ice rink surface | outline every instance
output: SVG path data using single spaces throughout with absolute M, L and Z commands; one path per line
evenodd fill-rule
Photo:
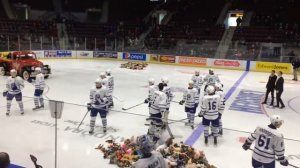
M 62 119 L 58 120 L 58 168 L 108 168 L 117 166 L 108 164 L 108 159 L 104 160 L 101 153 L 93 148 L 99 144 L 105 144 L 106 140 L 114 138 L 118 142 L 130 137 L 145 134 L 148 128 L 144 125 L 146 116 L 148 116 L 148 108 L 146 104 L 124 111 L 122 109 L 142 103 L 147 96 L 148 78 L 153 77 L 157 84 L 163 76 L 169 77 L 169 84 L 175 92 L 175 101 L 181 101 L 184 91 L 196 68 L 192 67 L 187 67 L 151 64 L 144 70 L 131 70 L 118 68 L 122 62 L 93 60 L 44 60 L 43 62 L 50 65 L 53 73 L 50 78 L 46 80 L 47 87 L 44 93 L 49 99 L 65 101 Z M 300 167 L 300 92 L 299 88 L 300 82 L 294 82 L 291 75 L 284 75 L 285 81 L 285 90 L 282 97 L 286 107 L 285 109 L 274 109 L 266 105 L 262 106 L 260 102 L 264 95 L 266 83 L 269 73 L 235 71 L 216 69 L 214 73 L 218 74 L 224 86 L 225 93 L 234 88 L 232 93 L 227 101 L 223 119 L 224 135 L 219 138 L 219 144 L 214 146 L 211 138 L 208 146 L 204 145 L 203 133 L 199 139 L 192 138 L 195 142 L 193 146 L 204 151 L 210 163 L 220 168 L 251 168 L 251 152 L 242 150 L 242 141 L 259 125 L 264 126 L 270 124 L 267 116 L 278 114 L 285 120 L 284 125 L 279 129 L 285 136 L 286 155 L 291 163 Z M 24 97 L 25 115 L 21 117 L 17 103 L 14 100 L 10 117 L 5 117 L 6 107 L 6 100 L 0 96 L 0 151 L 9 152 L 12 163 L 26 167 L 33 167 L 29 154 L 37 156 L 39 164 L 46 168 L 54 168 L 54 120 L 50 116 L 48 104 L 44 110 L 32 111 L 34 104 L 32 99 L 34 88 L 30 83 L 26 82 L 23 92 Z M 108 116 L 108 132 L 104 135 L 100 126 L 95 130 L 95 135 L 89 135 L 89 116 L 87 116 L 79 130 L 75 129 L 88 109 L 79 105 L 85 105 L 89 100 L 89 91 L 100 72 L 104 72 L 107 68 L 111 68 L 115 81 L 114 101 L 115 106 Z M 200 130 L 184 126 L 184 122 L 174 122 L 170 127 L 178 142 L 187 140 L 193 132 Z M 184 107 L 172 102 L 169 119 L 174 120 L 180 120 L 186 118 Z M 0 77 L 0 92 L 4 90 L 7 77 Z M 209 71 L 205 68 L 197 68 L 203 76 Z M 202 119 L 197 117 L 195 123 L 200 124 Z M 100 116 L 96 122 L 101 125 Z M 276 167 L 281 167 L 278 162 Z

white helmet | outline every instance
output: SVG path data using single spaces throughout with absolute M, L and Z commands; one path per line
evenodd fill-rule
M 102 80 L 99 78 L 97 79 L 96 79 L 95 83 L 98 84 L 102 84 Z
M 101 74 L 100 72 L 100 77 L 103 78 L 107 77 L 106 76 L 106 75 L 103 71 Z
M 107 69 L 106 72 L 107 76 L 109 74 L 111 74 L 111 69 Z
M 15 73 L 18 72 L 14 69 L 11 69 L 10 72 L 11 73 Z
M 37 71 L 41 72 L 41 68 L 40 67 L 36 67 L 35 70 L 36 71 Z
M 223 86 L 221 83 L 216 83 L 215 86 L 217 89 L 222 90 Z
M 162 83 L 167 84 L 169 81 L 167 77 L 164 77 L 161 79 Z
M 155 82 L 156 81 L 152 78 L 151 77 L 148 81 L 149 83 L 154 84 Z
M 215 91 L 215 87 L 210 85 L 206 88 L 206 90 L 208 93 L 209 94 L 213 94 Z
M 189 84 L 193 84 L 194 86 L 194 82 L 191 80 L 187 83 Z
M 200 73 L 200 71 L 199 70 L 195 70 L 195 73 Z
M 274 115 L 270 117 L 270 120 L 272 124 L 273 125 L 277 127 L 277 126 L 281 126 L 282 123 L 283 125 L 283 121 L 279 115 Z

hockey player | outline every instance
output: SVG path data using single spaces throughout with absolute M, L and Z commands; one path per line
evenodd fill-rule
M 6 85 L 6 89 L 3 94 L 3 96 L 6 96 L 7 102 L 7 109 L 6 116 L 8 116 L 10 115 L 10 111 L 13 98 L 15 98 L 19 106 L 21 113 L 21 115 L 24 115 L 24 109 L 22 99 L 22 93 L 21 91 L 24 87 L 24 83 L 22 78 L 18 76 L 17 75 L 17 71 L 14 69 L 13 68 L 10 72 L 11 76 L 7 79 Z
M 148 134 L 153 137 L 153 139 L 155 142 L 160 138 L 162 126 L 163 126 L 162 119 L 162 114 L 166 112 L 167 108 L 167 95 L 163 92 L 164 88 L 164 84 L 162 83 L 161 82 L 158 86 L 158 90 L 154 92 L 154 93 L 150 101 L 150 114 L 151 122 L 149 127 Z
M 204 81 L 203 80 L 202 76 L 200 76 L 200 71 L 196 70 L 195 73 L 196 74 L 192 76 L 192 80 L 194 84 L 194 88 L 196 88 L 197 89 L 199 94 L 200 94 L 201 88 L 203 84 Z
M 36 78 L 34 82 L 35 89 L 34 96 L 34 100 L 35 108 L 32 109 L 35 110 L 36 110 L 44 108 L 43 92 L 45 87 L 45 83 L 44 76 L 42 73 L 42 71 L 40 67 L 36 67 L 38 68 L 35 68 L 36 74 L 37 72 Z
M 198 107 L 199 99 L 199 94 L 198 89 L 197 89 L 193 87 L 194 83 L 195 82 L 191 81 L 189 82 L 189 86 L 187 90 L 186 89 L 183 96 L 183 100 L 178 103 L 181 105 L 183 105 L 185 102 L 185 111 L 187 114 L 188 122 L 184 125 L 191 126 L 192 129 L 194 129 L 194 121 L 197 105 Z
M 91 118 L 90 123 L 90 129 L 89 133 L 92 134 L 94 133 L 94 129 L 97 115 L 99 112 L 102 121 L 103 129 L 104 134 L 106 131 L 107 121 L 106 116 L 108 112 L 108 93 L 107 89 L 103 86 L 102 87 L 102 83 L 101 79 L 97 79 L 95 82 L 95 87 L 90 90 L 90 103 L 88 103 L 88 110 L 92 111 L 90 113 Z
M 168 167 L 166 162 L 162 155 L 158 152 L 153 150 L 154 146 L 154 143 L 151 138 L 147 135 L 143 135 L 138 137 L 137 138 L 137 142 L 136 142 L 139 152 L 140 155 L 141 153 L 141 158 L 136 162 L 133 164 L 132 168 L 166 168 Z
M 215 87 L 216 91 L 216 94 L 220 96 L 220 102 L 221 100 L 220 104 L 221 108 L 225 109 L 225 94 L 222 89 L 223 87 L 221 83 L 216 83 Z M 224 111 L 225 110 L 221 110 L 219 114 L 219 134 L 222 135 L 223 135 L 222 122 L 222 115 Z
M 111 76 L 111 71 L 112 70 L 108 69 L 106 71 L 106 76 L 108 85 L 107 88 L 110 95 L 113 95 L 114 87 L 114 79 L 112 75 Z M 112 96 L 111 98 L 110 107 L 113 107 L 114 105 Z
M 112 88 L 111 90 L 110 88 L 108 78 L 107 78 L 105 73 L 100 73 L 100 77 L 102 81 L 102 84 L 107 90 L 109 106 L 107 107 L 111 108 L 113 105 Z
M 214 70 L 213 69 L 209 69 L 209 74 L 206 75 L 204 79 L 204 83 L 205 87 L 204 90 L 206 91 L 207 86 L 211 85 L 214 86 L 215 86 L 216 83 L 221 83 L 219 78 L 218 76 L 214 74 Z
M 167 124 L 168 120 L 169 113 L 171 101 L 173 100 L 174 96 L 174 95 L 171 90 L 171 89 L 168 85 L 168 83 L 169 81 L 167 77 L 163 77 L 162 80 L 161 80 L 164 85 L 164 90 L 162 91 L 166 94 L 167 98 L 167 108 L 165 112 L 163 117 L 164 119 L 164 123 Z
M 208 95 L 206 95 L 203 97 L 201 109 L 200 113 L 203 115 L 203 119 L 202 123 L 204 127 L 205 143 L 206 144 L 208 143 L 208 139 L 209 133 L 210 123 L 212 126 L 212 131 L 214 138 L 214 144 L 216 145 L 217 143 L 219 123 L 219 113 L 223 113 L 221 111 L 223 110 L 223 106 L 219 105 L 221 104 L 220 100 L 220 96 L 215 94 L 215 87 L 213 86 L 208 86 L 207 89 Z
M 157 86 L 155 86 L 155 80 L 152 78 L 150 78 L 149 81 L 149 85 L 148 98 L 144 99 L 146 100 L 143 102 L 147 104 L 148 102 L 148 104 L 149 109 L 151 105 L 151 101 L 150 101 L 154 95 L 154 93 L 157 89 Z M 146 119 L 148 120 L 151 118 Z
M 280 164 L 284 166 L 288 166 L 290 164 L 289 163 L 285 156 L 284 157 L 285 149 L 283 135 L 276 128 L 280 128 L 283 123 L 283 121 L 280 117 L 279 115 L 274 115 L 270 118 L 271 124 L 266 127 L 264 126 L 258 126 L 254 132 L 250 135 L 242 146 L 244 150 L 248 150 L 253 142 L 255 141 L 255 145 L 253 150 L 252 159 L 252 166 L 255 168 L 262 168 L 260 167 L 269 168 L 275 168 L 275 155 L 276 155 Z

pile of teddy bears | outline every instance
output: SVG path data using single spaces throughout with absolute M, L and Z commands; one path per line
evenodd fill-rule
M 165 159 L 169 167 L 170 168 L 217 168 L 214 166 L 209 164 L 203 152 L 192 147 L 186 145 L 181 142 L 179 143 L 174 143 L 172 138 L 170 138 L 164 144 L 157 147 L 156 151 L 160 152 Z M 96 149 L 101 151 L 104 155 L 104 159 L 110 159 L 110 164 L 115 164 L 121 167 L 131 167 L 141 156 L 141 155 L 133 137 L 130 139 L 126 139 L 123 144 L 116 143 L 112 140 L 105 141 L 108 143 L 106 147 L 100 144 Z
M 120 68 L 124 68 L 136 70 L 142 70 L 148 66 L 148 64 L 144 62 L 129 62 L 121 64 Z

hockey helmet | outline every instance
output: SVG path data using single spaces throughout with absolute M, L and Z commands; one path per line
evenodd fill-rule
M 275 115 L 271 116 L 270 120 L 272 125 L 274 125 L 276 127 L 280 127 L 283 123 L 283 121 L 279 115 Z
M 206 88 L 206 92 L 207 91 L 209 95 L 214 94 L 215 90 L 215 87 L 211 85 L 210 85 Z
M 162 83 L 167 84 L 169 81 L 167 77 L 164 77 L 161 79 Z
M 144 135 L 137 137 L 137 142 L 136 142 L 138 147 L 141 151 L 144 154 L 148 154 L 152 152 L 154 148 L 154 143 L 151 138 L 151 137 L 147 135 Z

